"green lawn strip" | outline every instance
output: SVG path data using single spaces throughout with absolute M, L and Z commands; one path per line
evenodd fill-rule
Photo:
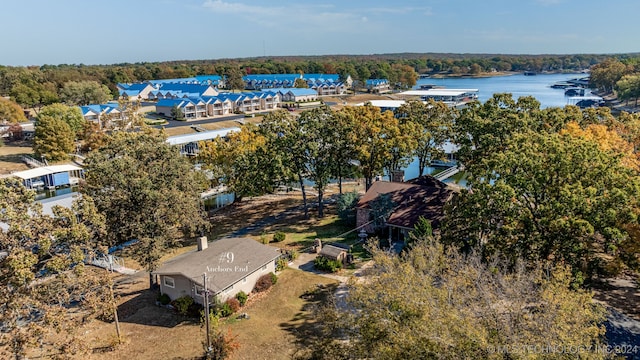
M 351 239 L 351 237 L 344 237 L 338 238 L 336 237 L 352 229 L 342 223 L 340 219 L 334 214 L 318 220 L 305 221 L 295 224 L 281 224 L 271 227 L 261 235 L 265 237 L 271 242 L 273 238 L 273 234 L 277 231 L 283 231 L 286 235 L 285 241 L 277 243 L 270 244 L 281 247 L 288 247 L 305 248 L 313 245 L 316 237 L 324 242 L 332 242 L 336 241 L 343 242 Z

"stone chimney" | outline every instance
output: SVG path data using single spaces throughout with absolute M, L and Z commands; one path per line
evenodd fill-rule
M 404 182 L 404 171 L 402 170 L 394 170 L 392 171 L 391 172 L 391 181 L 394 182 Z
M 197 250 L 200 251 L 207 249 L 208 245 L 207 238 L 206 236 L 202 236 L 197 239 Z

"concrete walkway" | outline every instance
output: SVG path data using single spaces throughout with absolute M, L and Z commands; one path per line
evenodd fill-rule
M 349 292 L 348 282 L 350 278 L 354 278 L 358 281 L 364 281 L 367 271 L 373 264 L 373 259 L 365 263 L 359 268 L 355 270 L 352 276 L 344 276 L 327 273 L 315 269 L 314 265 L 314 261 L 317 255 L 314 253 L 301 253 L 298 258 L 289 264 L 290 267 L 304 271 L 310 272 L 324 277 L 336 280 L 340 282 L 335 292 L 336 306 L 339 309 L 347 311 L 351 309 L 347 302 L 348 290 Z

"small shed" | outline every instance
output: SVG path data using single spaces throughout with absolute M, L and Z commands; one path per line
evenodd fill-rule
M 347 257 L 347 253 L 349 249 L 338 245 L 331 244 L 327 244 L 322 246 L 319 256 L 322 256 L 329 259 L 334 260 L 340 261 L 342 263 L 346 263 Z

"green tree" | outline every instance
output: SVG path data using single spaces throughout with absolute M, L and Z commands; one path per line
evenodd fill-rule
M 93 207 L 90 199 L 82 197 L 75 202 L 73 210 L 54 207 L 52 216 L 43 215 L 41 205 L 35 201 L 35 192 L 24 187 L 18 179 L 0 179 L 0 221 L 8 227 L 0 234 L 0 249 L 7 253 L 0 257 L 0 301 L 1 305 L 0 320 L 3 329 L 0 333 L 0 357 L 22 359 L 29 349 L 41 351 L 50 356 L 70 357 L 85 354 L 89 348 L 83 341 L 83 334 L 78 331 L 83 320 L 94 315 L 86 299 L 98 284 L 84 265 L 85 256 L 91 256 L 99 245 L 104 227 L 103 220 Z
M 266 139 L 255 125 L 251 124 L 242 125 L 239 132 L 231 132 L 224 138 L 218 138 L 208 141 L 199 143 L 198 159 L 205 164 L 207 170 L 212 172 L 212 186 L 224 185 L 235 194 L 235 201 L 239 203 L 245 196 L 257 196 L 273 192 L 277 182 L 282 176 L 282 168 L 280 158 L 274 155 L 273 151 L 267 146 Z
M 340 195 L 337 202 L 338 211 L 338 215 L 341 220 L 346 224 L 350 226 L 356 226 L 356 207 L 360 197 L 356 191 L 352 191 L 350 192 L 346 192 Z
M 174 120 L 180 121 L 184 121 L 185 119 L 185 117 L 183 111 L 176 105 L 174 105 L 171 109 L 171 115 Z
M 13 100 L 25 108 L 33 108 L 37 113 L 41 107 L 58 102 L 58 96 L 55 87 L 51 86 L 53 84 L 45 84 L 32 80 L 17 84 L 11 87 L 10 95 Z
M 422 176 L 426 167 L 430 164 L 431 160 L 442 158 L 445 155 L 442 147 L 451 136 L 451 130 L 456 113 L 455 109 L 451 108 L 444 103 L 431 100 L 427 104 L 420 101 L 409 101 L 399 107 L 396 112 L 396 116 L 405 121 L 413 123 L 418 125 L 416 131 L 413 135 L 416 143 L 414 155 L 418 158 L 418 166 L 419 176 Z
M 471 173 L 475 175 L 474 166 L 485 159 L 504 150 L 508 147 L 510 139 L 515 135 L 534 128 L 533 121 L 539 113 L 539 102 L 531 97 L 522 97 L 515 101 L 510 94 L 495 94 L 483 104 L 479 102 L 473 102 L 463 109 L 455 120 L 453 131 L 454 140 L 460 147 L 457 153 L 457 157 Z
M 56 118 L 62 120 L 67 123 L 76 136 L 83 131 L 84 125 L 86 121 L 82 115 L 80 108 L 73 106 L 69 106 L 57 103 L 59 104 L 46 105 L 39 113 L 37 118 L 38 122 L 41 118 L 48 117 Z
M 283 110 L 279 110 L 270 113 L 265 116 L 261 125 L 260 130 L 262 134 L 267 140 L 267 146 L 272 152 L 274 156 L 282 160 L 283 172 L 283 179 L 297 181 L 302 193 L 305 218 L 308 218 L 308 208 L 306 188 L 304 178 L 309 172 L 308 166 L 309 156 L 309 145 L 306 138 L 307 136 L 312 137 L 314 133 L 306 134 L 301 132 L 300 122 L 287 111 Z M 317 124 L 317 118 L 311 114 L 320 114 L 317 112 L 305 114 L 309 124 L 308 130 L 312 132 L 317 130 L 314 124 Z M 325 170 L 325 163 L 315 164 Z M 314 151 L 319 156 L 324 155 Z
M 624 166 L 619 155 L 612 151 L 603 151 L 596 143 L 579 136 L 527 132 L 513 137 L 504 149 L 490 155 L 474 167 L 474 175 L 470 182 L 471 191 L 462 191 L 459 202 L 449 209 L 443 232 L 446 240 L 467 248 L 480 248 L 487 254 L 502 253 L 514 260 L 520 258 L 530 261 L 551 260 L 571 266 L 577 277 L 590 277 L 617 267 L 626 255 L 619 246 L 630 238 L 624 226 L 636 223 L 640 182 L 633 169 Z
M 69 154 L 73 153 L 75 149 L 74 144 L 75 134 L 67 122 L 56 116 L 39 114 L 35 126 L 34 142 L 33 149 L 36 154 L 49 160 L 55 161 L 68 159 Z
M 594 87 L 610 92 L 613 92 L 615 85 L 627 72 L 627 67 L 621 62 L 615 59 L 608 59 L 591 67 L 590 82 Z
M 511 272 L 506 271 L 503 264 L 496 261 L 486 265 L 479 254 L 462 255 L 435 242 L 420 241 L 401 257 L 373 247 L 374 264 L 366 281 L 351 282 L 345 306 L 327 305 L 315 313 L 321 326 L 314 327 L 316 332 L 304 333 L 297 358 L 314 359 L 346 359 L 359 358 L 382 359 L 428 359 L 432 358 L 459 359 L 463 358 L 496 359 L 520 358 L 517 348 L 505 354 L 494 349 L 523 343 L 576 348 L 588 348 L 601 341 L 605 329 L 601 324 L 605 319 L 604 307 L 593 302 L 591 293 L 583 290 L 571 290 L 571 275 L 565 268 L 540 265 L 530 268 L 519 266 Z M 567 354 L 559 353 L 553 354 L 528 354 L 529 358 L 565 358 Z M 600 352 L 588 353 L 589 358 L 603 359 L 608 356 Z
M 240 90 L 244 90 L 246 85 L 243 79 L 244 73 L 239 67 L 235 66 L 229 66 L 224 74 L 225 80 L 225 88 L 227 89 Z
M 355 149 L 355 158 L 359 163 L 359 168 L 365 179 L 366 190 L 369 189 L 376 175 L 382 173 L 384 167 L 391 158 L 391 152 L 392 142 L 399 133 L 399 123 L 397 118 L 395 118 L 392 112 L 388 111 L 381 113 L 380 109 L 368 103 L 364 106 L 354 107 L 346 107 L 340 110 L 348 116 L 353 125 L 351 136 L 351 141 Z
M 139 133 L 130 133 L 120 132 L 112 134 L 100 151 L 90 152 L 85 161 L 86 184 L 81 191 L 94 199 L 97 207 L 105 215 L 110 245 L 120 244 L 133 239 L 138 240 L 133 253 L 134 258 L 150 272 L 150 282 L 152 282 L 151 273 L 156 267 L 167 248 L 178 245 L 185 239 L 205 231 L 207 227 L 200 204 L 200 193 L 206 189 L 204 176 L 200 172 L 196 172 L 188 160 L 180 155 L 177 149 L 166 143 L 164 134 L 149 129 Z
M 294 87 L 297 88 L 307 88 L 309 87 L 308 84 L 304 79 L 300 78 L 296 78 L 294 83 Z
M 357 157 L 355 145 L 352 141 L 354 128 L 354 124 L 351 120 L 351 115 L 345 112 L 339 111 L 335 111 L 330 118 L 326 119 L 326 128 L 332 130 L 332 145 L 329 150 L 333 160 L 331 168 L 331 176 L 338 180 L 339 194 L 343 194 L 343 178 L 354 175 L 354 169 L 353 160 Z
M 21 107 L 13 101 L 0 97 L 0 123 L 13 123 L 26 122 L 27 120 Z
M 430 221 L 422 216 L 420 216 L 417 222 L 414 226 L 413 230 L 409 234 L 409 242 L 412 243 L 421 240 L 425 240 L 429 241 L 433 239 L 433 231 L 432 226 Z
M 616 86 L 620 100 L 626 100 L 635 99 L 635 106 L 638 107 L 638 98 L 640 98 L 640 75 L 624 75 L 616 84 Z
M 60 100 L 68 105 L 75 105 L 82 106 L 92 104 L 102 104 L 112 99 L 111 93 L 107 86 L 101 84 L 95 81 L 70 81 L 65 83 L 63 87 L 60 91 Z
M 418 74 L 413 67 L 403 64 L 396 63 L 391 65 L 388 79 L 392 84 L 396 84 L 396 86 L 403 89 L 407 89 L 411 88 L 417 84 Z
M 329 107 L 322 107 L 302 112 L 297 120 L 297 136 L 302 137 L 302 146 L 301 153 L 304 157 L 304 161 L 308 178 L 314 182 L 314 187 L 318 193 L 317 201 L 318 207 L 318 217 L 324 217 L 324 193 L 329 183 L 330 178 L 335 162 L 332 150 L 334 146 L 335 138 L 335 129 L 331 127 L 334 112 Z

